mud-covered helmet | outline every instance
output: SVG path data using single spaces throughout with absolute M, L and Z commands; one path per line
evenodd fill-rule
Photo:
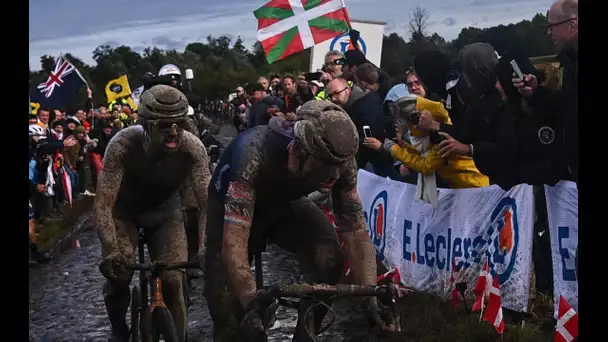
M 315 157 L 328 162 L 339 163 L 347 161 L 351 159 L 356 155 L 359 145 L 359 139 L 356 127 L 348 115 L 342 108 L 327 100 L 306 102 L 297 112 L 297 120 L 294 126 L 294 134 L 297 140 L 306 151 Z
M 142 93 L 140 99 L 139 112 L 139 116 L 148 120 L 175 120 L 184 119 L 188 112 L 189 103 L 186 97 L 182 92 L 175 88 L 167 85 L 156 85 Z

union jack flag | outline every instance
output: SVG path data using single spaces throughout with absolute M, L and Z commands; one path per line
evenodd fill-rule
M 31 102 L 38 103 L 43 107 L 47 107 L 51 109 L 61 107 L 70 101 L 80 88 L 86 83 L 74 65 L 69 62 L 65 57 L 61 56 L 57 58 L 54 70 L 50 73 L 48 79 L 44 82 L 40 83 L 31 94 Z

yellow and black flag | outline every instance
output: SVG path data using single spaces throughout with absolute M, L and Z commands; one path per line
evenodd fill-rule
M 38 115 L 37 114 L 37 113 L 40 107 L 40 104 L 35 102 L 30 102 L 30 114 Z
M 127 76 L 125 75 L 109 81 L 105 88 L 108 104 L 119 98 L 125 97 L 130 95 L 131 91 L 129 85 Z

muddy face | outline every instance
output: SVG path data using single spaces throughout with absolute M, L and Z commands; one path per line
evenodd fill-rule
M 308 186 L 313 189 L 322 193 L 329 193 L 339 177 L 340 164 L 327 162 L 316 157 L 310 154 L 298 146 L 290 147 L 290 163 L 290 172 L 300 179 Z
M 173 120 L 150 120 L 146 122 L 146 125 L 151 138 L 151 142 L 155 149 L 160 150 L 167 153 L 171 153 L 177 151 L 180 145 L 180 141 L 186 124 L 185 118 L 181 119 Z

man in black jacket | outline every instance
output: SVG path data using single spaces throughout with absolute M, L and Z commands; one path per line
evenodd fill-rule
M 265 89 L 260 84 L 252 84 L 247 87 L 250 98 L 251 105 L 249 114 L 247 120 L 247 128 L 252 128 L 261 125 L 267 125 L 273 114 L 278 113 L 283 105 L 282 101 L 272 96 L 267 94 Z
M 544 89 L 533 75 L 524 75 L 524 82 L 518 78 L 513 79 L 514 86 L 520 89 L 523 94 L 529 97 L 531 103 L 543 101 L 543 93 L 549 93 L 554 96 L 549 100 L 559 103 L 559 111 L 562 130 L 563 149 L 568 168 L 573 180 L 578 184 L 578 0 L 558 0 L 553 3 L 547 15 L 548 31 L 559 52 L 557 58 L 560 63 L 560 70 L 562 75 L 561 84 L 561 89 L 555 92 Z M 578 245 L 575 256 L 575 268 L 578 276 Z
M 391 179 L 400 180 L 401 178 L 393 167 L 393 159 L 387 156 L 362 145 L 365 135 L 363 128 L 365 126 L 370 126 L 371 136 L 383 142 L 385 138 L 392 138 L 387 135 L 383 115 L 383 100 L 373 88 L 378 88 L 378 74 L 376 70 L 367 68 L 365 74 L 361 74 L 365 83 L 372 86 L 373 89 L 363 90 L 357 85 L 350 87 L 345 79 L 341 78 L 337 78 L 328 83 L 326 89 L 328 98 L 333 102 L 346 110 L 354 123 L 358 131 L 360 144 L 357 159 L 358 168 L 365 168 L 368 163 L 371 164 L 375 173 L 383 177 L 390 177 Z
M 529 98 L 530 103 L 533 104 L 538 101 L 547 101 L 547 93 L 551 94 L 549 101 L 559 103 L 559 111 L 562 130 L 563 149 L 572 179 L 578 184 L 578 0 L 557 0 L 551 7 L 548 14 L 548 32 L 551 36 L 559 52 L 557 58 L 559 62 L 562 75 L 561 88 L 555 92 L 550 91 L 542 86 L 534 75 L 525 75 L 525 83 L 517 77 L 513 79 L 514 86 Z

